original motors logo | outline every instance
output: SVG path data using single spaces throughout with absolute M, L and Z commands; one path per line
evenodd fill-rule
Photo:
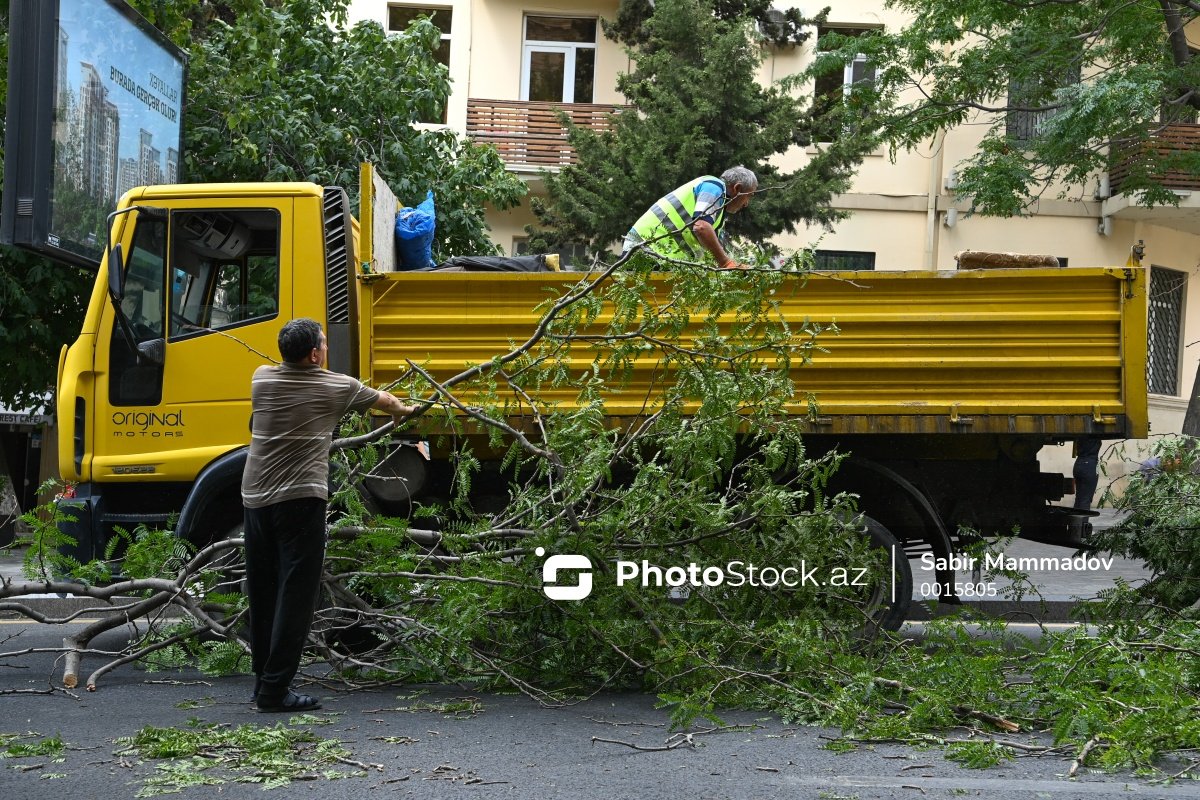
M 114 412 L 111 417 L 114 437 L 126 438 L 145 437 L 152 438 L 183 437 L 185 424 L 181 410 L 171 412 L 151 412 L 147 411 L 125 412 Z
M 591 593 L 592 585 L 591 562 L 586 556 L 574 554 L 551 555 L 544 563 L 542 570 L 543 592 L 551 600 L 582 600 Z M 560 570 L 578 571 L 578 582 L 574 585 L 558 583 L 558 574 Z M 545 548 L 539 547 L 534 551 L 538 557 L 545 555 Z

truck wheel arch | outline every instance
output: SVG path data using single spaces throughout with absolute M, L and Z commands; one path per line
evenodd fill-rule
M 242 447 L 226 453 L 206 465 L 198 475 L 182 508 L 175 529 L 175 535 L 199 546 L 203 546 L 225 535 L 242 517 L 240 490 L 241 480 L 248 454 L 248 447 Z
M 871 502 L 882 488 L 888 495 L 907 504 L 908 510 L 920 520 L 922 530 L 919 538 L 928 544 L 937 558 L 949 558 L 955 551 L 953 542 L 940 515 L 926 496 L 917 486 L 894 469 L 867 458 L 851 456 L 841 465 L 833 484 L 837 488 L 858 494 L 862 502 L 860 510 L 878 521 L 907 544 L 915 540 L 903 527 L 892 523 L 896 510 L 886 503 Z M 952 572 L 937 571 L 937 582 L 953 584 L 954 576 Z M 942 597 L 943 602 L 956 603 L 958 598 Z

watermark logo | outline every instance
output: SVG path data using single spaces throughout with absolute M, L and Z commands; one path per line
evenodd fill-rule
M 592 563 L 586 556 L 575 554 L 561 554 L 548 557 L 542 566 L 543 593 L 552 600 L 582 600 L 590 595 L 592 588 Z M 558 574 L 560 570 L 578 571 L 578 582 L 574 585 L 558 583 Z M 538 557 L 545 556 L 545 548 L 539 547 L 534 550 Z
M 662 567 L 644 560 L 640 562 L 617 560 L 615 582 L 618 587 L 631 584 L 646 588 L 669 588 L 671 599 L 684 600 L 694 589 L 720 587 L 738 588 L 745 586 L 764 589 L 796 589 L 802 587 L 826 587 L 869 586 L 869 568 L 841 567 L 827 567 L 824 571 L 801 560 L 798 565 L 783 567 L 761 567 L 752 563 L 733 561 L 721 566 L 690 563 L 685 566 Z M 593 588 L 592 563 L 588 557 L 576 554 L 561 554 L 547 557 L 542 568 L 543 592 L 549 599 L 571 601 L 582 600 L 590 595 Z M 559 574 L 563 570 L 577 573 L 575 584 L 559 581 Z M 545 557 L 545 548 L 539 547 L 534 550 L 538 557 Z

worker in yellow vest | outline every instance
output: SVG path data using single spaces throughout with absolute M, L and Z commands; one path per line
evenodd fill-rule
M 687 261 L 701 260 L 706 252 L 712 256 L 719 268 L 728 269 L 745 268 L 726 253 L 721 241 L 721 233 L 727 215 L 737 213 L 747 206 L 758 185 L 756 174 L 742 165 L 725 170 L 720 178 L 709 175 L 699 177 L 669 193 L 654 204 L 638 219 L 625 237 L 623 250 L 627 251 L 636 245 L 644 243 L 646 248 L 666 258 Z

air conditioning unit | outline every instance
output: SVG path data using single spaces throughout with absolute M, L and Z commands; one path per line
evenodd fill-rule
M 757 24 L 759 33 L 762 39 L 770 41 L 776 41 L 785 37 L 787 30 L 787 21 L 784 11 L 772 8 L 767 10 L 765 18 L 759 20 Z

